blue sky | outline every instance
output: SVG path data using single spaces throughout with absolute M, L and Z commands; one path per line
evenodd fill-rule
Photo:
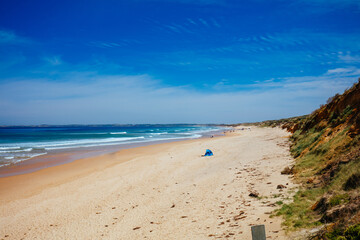
M 41 1 L 0 0 L 0 124 L 10 124 L 133 123 L 231 123 L 266 120 L 308 114 L 325 102 L 327 98 L 350 87 L 360 76 L 360 4 L 358 0 L 252 0 L 238 1 L 216 0 L 167 0 Z

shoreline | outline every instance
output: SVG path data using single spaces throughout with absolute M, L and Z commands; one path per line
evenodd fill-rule
M 63 164 L 67 164 L 80 159 L 84 159 L 108 154 L 117 152 L 126 149 L 131 149 L 146 146 L 161 144 L 165 143 L 176 142 L 200 139 L 205 138 L 212 136 L 216 137 L 223 136 L 230 130 L 222 130 L 206 132 L 199 138 L 184 138 L 164 140 L 160 140 L 144 142 L 132 143 L 127 143 L 115 145 L 103 146 L 92 147 L 78 148 L 73 148 L 51 151 L 43 155 L 38 156 L 22 161 L 18 163 L 6 166 L 0 167 L 0 179 L 5 177 L 9 177 L 19 175 L 26 174 L 38 171 L 46 168 L 58 166 Z
M 145 237 L 149 239 L 203 239 L 208 238 L 251 239 L 250 226 L 265 223 L 267 236 L 273 239 L 288 239 L 281 225 L 281 217 L 270 218 L 270 212 L 277 208 L 276 201 L 286 201 L 292 194 L 290 190 L 296 187 L 287 176 L 279 174 L 284 166 L 293 163 L 288 151 L 287 133 L 280 129 L 263 129 L 255 127 L 252 131 L 237 131 L 222 137 L 197 139 L 153 145 L 123 150 L 100 156 L 77 160 L 69 163 L 47 168 L 34 172 L 0 179 L 0 237 L 7 236 L 11 239 L 80 239 L 137 239 Z M 201 157 L 207 147 L 215 153 L 213 157 Z M 261 198 L 253 198 L 248 195 L 252 191 L 258 191 Z M 278 184 L 286 185 L 285 189 L 276 189 Z

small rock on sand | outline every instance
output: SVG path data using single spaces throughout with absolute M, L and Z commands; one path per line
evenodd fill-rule
M 287 166 L 287 167 L 284 168 L 281 172 L 281 174 L 286 175 L 294 174 L 293 173 L 293 168 L 291 168 Z
M 249 196 L 251 197 L 255 197 L 255 198 L 259 196 L 259 193 L 255 191 L 251 191 L 253 192 L 250 192 Z

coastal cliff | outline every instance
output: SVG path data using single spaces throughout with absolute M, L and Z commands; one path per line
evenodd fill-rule
M 314 239 L 360 239 L 360 133 L 360 80 L 342 94 L 338 94 L 328 100 L 327 103 L 309 115 L 273 121 L 266 121 L 258 124 L 264 126 L 279 126 L 286 129 L 292 133 L 290 150 L 295 160 L 295 165 L 286 168 L 282 173 L 287 174 L 293 174 L 295 180 L 301 184 L 300 190 L 295 194 L 293 203 L 284 205 L 277 211 L 277 215 L 282 215 L 285 220 L 284 224 L 294 231 L 303 228 L 311 228 L 318 231 L 309 238 Z

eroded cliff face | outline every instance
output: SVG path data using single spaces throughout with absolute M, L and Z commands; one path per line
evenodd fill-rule
M 276 121 L 269 121 L 263 124 L 273 126 L 278 125 L 292 133 L 291 139 L 292 143 L 290 150 L 296 161 L 291 170 L 297 180 L 302 183 L 303 188 L 295 195 L 294 203 L 283 207 L 278 211 L 285 216 L 286 224 L 291 227 L 309 227 L 326 223 L 327 227 L 318 233 L 316 239 L 336 239 L 340 236 L 344 239 L 352 239 L 345 236 L 346 228 L 359 229 L 358 233 L 360 237 L 360 213 L 360 116 L 360 78 L 359 81 L 342 94 L 338 94 L 329 99 L 327 103 L 309 115 L 305 116 Z
M 335 128 L 342 125 L 345 126 L 352 126 L 354 131 L 359 125 L 360 90 L 360 81 L 351 88 L 346 91 L 341 95 L 338 94 L 333 97 L 329 99 L 327 104 L 321 107 L 309 116 L 309 118 L 302 124 L 304 125 L 300 128 L 304 131 L 308 130 L 314 127 L 321 128 L 321 129 L 327 127 Z M 356 129 L 359 130 L 359 128 Z

